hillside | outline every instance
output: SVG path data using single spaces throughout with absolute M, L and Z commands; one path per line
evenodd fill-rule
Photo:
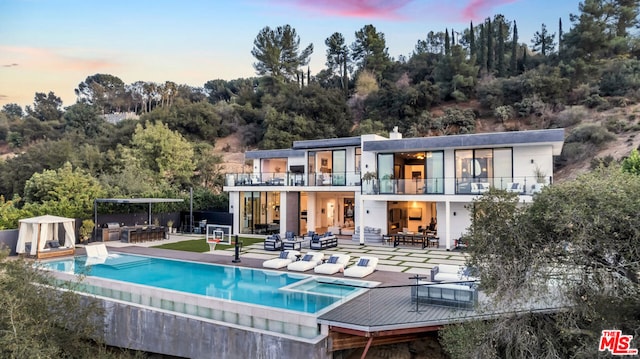
M 592 153 L 584 159 L 575 161 L 555 171 L 554 180 L 558 182 L 574 179 L 580 174 L 590 170 L 592 159 L 611 157 L 615 160 L 619 160 L 627 156 L 633 148 L 640 148 L 640 138 L 638 134 L 640 127 L 640 104 L 634 104 L 623 107 L 617 107 L 602 111 L 585 108 L 581 106 L 568 107 L 557 113 L 548 113 L 524 119 L 515 119 L 502 123 L 492 117 L 481 118 L 477 120 L 476 132 L 481 133 L 520 130 L 528 130 L 544 128 L 539 124 L 548 123 L 562 123 L 567 117 L 579 116 L 575 124 L 565 127 L 566 137 L 578 126 L 591 125 L 607 126 L 607 122 L 614 121 L 626 124 L 628 130 L 615 134 L 615 140 L 606 143 L 600 148 L 594 148 Z M 245 161 L 241 135 L 236 133 L 216 141 L 215 151 L 223 156 L 224 172 L 229 173 L 243 172 L 243 167 Z M 456 104 L 458 108 L 470 108 L 476 111 L 480 111 L 478 102 L 472 102 Z M 442 114 L 444 107 L 437 107 L 432 110 L 434 117 Z M 245 167 L 245 171 L 252 170 Z

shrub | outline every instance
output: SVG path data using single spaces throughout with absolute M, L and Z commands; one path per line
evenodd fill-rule
M 583 101 L 583 103 L 586 107 L 591 108 L 596 108 L 600 109 L 603 106 L 607 105 L 608 101 L 604 98 L 597 94 L 593 94 Z
M 588 114 L 586 110 L 583 106 L 573 106 L 575 107 L 570 107 L 554 116 L 551 120 L 550 127 L 560 128 L 564 128 L 579 124 Z
M 619 119 L 615 118 L 610 118 L 605 122 L 605 126 L 607 130 L 613 133 L 618 134 L 622 133 L 628 130 L 628 124 L 625 122 Z
M 573 143 L 582 143 L 591 144 L 597 147 L 601 146 L 605 143 L 616 139 L 617 138 L 603 127 L 598 125 L 586 125 L 577 128 L 572 131 L 566 139 L 565 142 L 566 144 Z
M 510 106 L 498 106 L 494 111 L 494 116 L 498 119 L 503 123 L 509 120 L 513 117 L 514 109 Z
M 614 156 L 608 155 L 607 156 L 594 158 L 590 161 L 590 167 L 592 170 L 597 168 L 601 166 L 605 167 L 609 167 L 611 164 L 615 162 Z

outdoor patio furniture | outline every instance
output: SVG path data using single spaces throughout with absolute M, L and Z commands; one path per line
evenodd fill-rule
M 283 243 L 281 238 L 279 234 L 272 234 L 274 235 L 267 236 L 267 237 L 264 242 L 264 249 L 267 250 L 271 251 L 278 250 L 282 250 L 283 248 Z
M 477 194 L 481 194 L 487 192 L 489 189 L 489 183 L 472 183 L 470 184 L 471 188 L 471 193 Z
M 441 282 L 476 281 L 479 279 L 471 275 L 471 271 L 469 267 L 454 265 L 440 264 L 435 266 L 431 270 L 431 282 Z
M 326 274 L 331 275 L 343 270 L 350 260 L 351 256 L 346 254 L 333 254 L 325 263 L 321 264 L 314 268 L 314 272 L 320 274 Z
M 467 309 L 473 309 L 477 303 L 478 299 L 477 289 L 475 285 L 459 284 L 435 284 L 419 280 L 418 285 L 411 287 L 411 301 L 415 303 L 416 299 L 420 303 Z
M 285 267 L 297 259 L 300 254 L 300 251 L 290 250 L 286 250 L 281 252 L 279 257 L 273 259 L 267 260 L 263 263 L 263 267 L 267 268 L 278 269 Z
M 305 237 L 301 238 L 297 236 L 292 232 L 289 231 L 285 233 L 285 238 L 282 243 L 283 249 L 286 249 L 301 250 L 303 243 L 305 243 Z
M 361 278 L 366 276 L 374 272 L 378 262 L 378 257 L 362 256 L 357 260 L 355 264 L 349 267 L 344 270 L 344 276 L 355 277 Z
M 324 257 L 324 254 L 320 252 L 315 252 L 312 251 L 308 252 L 298 261 L 293 262 L 287 265 L 287 269 L 293 271 L 298 271 L 302 272 L 310 270 L 321 264 Z
M 315 235 L 310 242 L 310 249 L 325 249 L 333 247 L 337 247 L 338 243 L 338 238 L 329 231 L 322 236 Z
M 506 190 L 509 192 L 519 193 L 523 193 L 524 191 L 523 186 L 521 183 L 517 182 L 510 182 L 512 183 L 508 183 L 507 186 Z

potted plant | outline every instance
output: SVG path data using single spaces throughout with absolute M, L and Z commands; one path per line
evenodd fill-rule
M 169 220 L 167 221 L 167 225 L 169 232 L 170 233 L 174 233 L 174 231 L 173 224 L 174 224 L 173 220 Z
M 81 225 L 79 229 L 80 238 L 80 242 L 84 244 L 88 243 L 90 237 L 95 227 L 95 225 L 94 221 L 90 219 L 85 219 L 87 220 L 83 220 Z
M 376 172 L 368 171 L 362 175 L 362 180 L 368 182 L 377 178 L 377 176 Z

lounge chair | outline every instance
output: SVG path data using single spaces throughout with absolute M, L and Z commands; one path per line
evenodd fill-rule
M 310 251 L 305 254 L 301 259 L 301 260 L 290 263 L 287 267 L 287 270 L 304 272 L 312 269 L 319 265 L 322 261 L 324 257 L 324 254 L 320 252 L 314 252 Z
M 91 265 L 100 264 L 104 263 L 109 255 L 105 244 L 101 243 L 99 244 L 89 245 L 85 247 L 86 255 L 87 257 L 85 265 Z
M 297 259 L 300 254 L 300 252 L 293 250 L 286 250 L 281 252 L 279 257 L 273 259 L 267 260 L 263 263 L 263 267 L 267 268 L 278 269 L 285 267 Z
M 355 277 L 361 278 L 373 273 L 376 267 L 378 262 L 378 257 L 361 256 L 355 264 L 349 267 L 344 270 L 344 276 Z
M 506 190 L 510 192 L 519 193 L 523 193 L 524 191 L 522 184 L 521 184 L 517 182 L 510 182 L 512 183 L 508 183 L 507 186 Z
M 343 270 L 348 263 L 350 259 L 350 255 L 342 254 L 333 254 L 325 263 L 321 264 L 314 268 L 314 272 L 320 274 L 326 274 L 331 275 Z

